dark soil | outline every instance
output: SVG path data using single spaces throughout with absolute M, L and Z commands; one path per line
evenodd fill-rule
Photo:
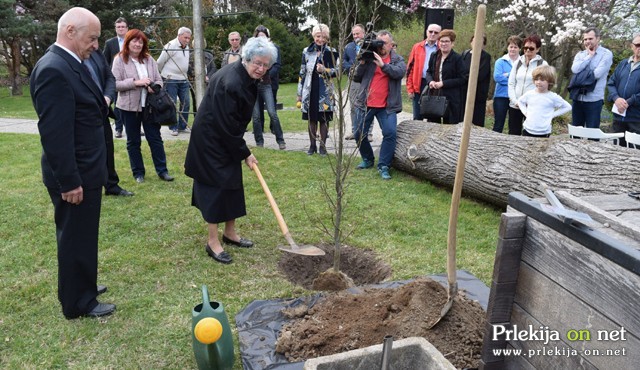
M 476 368 L 479 364 L 483 333 L 485 313 L 477 302 L 469 300 L 461 295 L 455 298 L 451 310 L 434 328 L 428 328 L 440 316 L 440 312 L 447 300 L 446 290 L 438 283 L 428 278 L 421 278 L 398 288 L 368 288 L 356 294 L 345 291 L 330 294 L 308 310 L 298 308 L 295 312 L 285 312 L 285 315 L 298 317 L 283 327 L 276 345 L 276 352 L 282 353 L 292 362 L 338 353 L 382 343 L 384 336 L 392 335 L 395 340 L 411 337 L 424 337 L 436 347 L 456 368 Z
M 335 291 L 344 289 L 344 280 L 330 273 L 326 278 L 316 282 L 316 288 L 314 288 L 314 280 L 333 266 L 334 250 L 333 246 L 324 244 L 317 247 L 327 252 L 324 256 L 306 256 L 290 253 L 283 253 L 278 265 L 279 269 L 286 277 L 290 281 L 311 290 Z M 354 248 L 344 245 L 341 249 L 340 258 L 341 256 L 340 270 L 350 278 L 356 286 L 378 283 L 387 279 L 392 275 L 390 266 L 381 261 L 373 251 Z

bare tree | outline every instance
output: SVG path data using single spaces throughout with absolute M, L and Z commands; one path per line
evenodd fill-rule
M 346 123 L 351 121 L 346 119 L 348 114 L 350 101 L 349 92 L 353 81 L 348 71 L 343 71 L 339 61 L 335 61 L 334 65 L 338 66 L 338 72 L 333 82 L 338 88 L 334 90 L 334 99 L 335 105 L 332 135 L 335 142 L 334 152 L 335 156 L 327 156 L 327 161 L 332 171 L 332 177 L 330 181 L 325 179 L 321 187 L 331 213 L 331 223 L 321 219 L 317 219 L 324 231 L 332 237 L 334 249 L 333 272 L 340 273 L 340 253 L 343 242 L 354 230 L 345 230 L 343 222 L 345 207 L 345 198 L 349 185 L 348 177 L 354 166 L 355 161 L 358 155 L 358 148 L 349 149 L 344 145 L 345 129 L 352 129 Z M 328 24 L 334 30 L 338 31 L 337 37 L 333 38 L 331 46 L 343 52 L 348 42 L 352 27 L 356 24 L 359 4 L 357 0 L 323 0 L 320 4 L 322 10 L 317 13 L 323 15 L 317 17 L 318 21 Z M 380 2 L 376 0 L 376 9 L 380 6 Z M 367 136 L 363 134 L 364 140 L 367 140 Z M 339 87 L 345 86 L 344 91 Z M 375 21 L 375 12 L 372 20 Z

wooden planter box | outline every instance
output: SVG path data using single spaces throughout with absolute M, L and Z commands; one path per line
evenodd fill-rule
M 588 226 L 560 218 L 543 210 L 540 201 L 532 200 L 519 193 L 510 193 L 509 207 L 502 217 L 487 315 L 487 321 L 480 369 L 636 369 L 640 360 L 640 245 L 636 236 L 640 234 L 640 201 L 624 195 L 600 201 L 594 196 L 590 202 L 576 201 L 574 208 L 580 211 L 589 211 L 594 219 L 601 220 Z

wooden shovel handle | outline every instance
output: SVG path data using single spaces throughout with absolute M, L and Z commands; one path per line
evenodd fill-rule
M 459 206 L 462 189 L 465 168 L 470 135 L 475 98 L 476 94 L 480 60 L 484 35 L 486 11 L 486 5 L 480 5 L 478 8 L 475 29 L 472 54 L 465 112 L 463 123 L 463 130 L 461 138 L 459 154 L 457 164 L 451 203 L 447 243 L 448 250 L 447 267 L 447 271 L 450 294 L 457 292 L 456 261 L 456 238 Z
M 254 163 L 252 169 L 255 173 L 266 196 L 275 215 L 278 222 L 280 228 L 282 232 L 285 236 L 290 235 L 288 228 L 280 211 L 278 206 L 275 201 L 259 169 L 258 165 Z

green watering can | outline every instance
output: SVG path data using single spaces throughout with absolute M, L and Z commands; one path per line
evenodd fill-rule
M 232 333 L 227 316 L 221 303 L 217 302 L 210 302 L 207 288 L 205 284 L 202 287 L 202 295 L 203 303 L 195 306 L 192 312 L 192 340 L 194 353 L 199 370 L 211 369 L 220 370 L 232 369 L 234 361 L 234 351 Z

